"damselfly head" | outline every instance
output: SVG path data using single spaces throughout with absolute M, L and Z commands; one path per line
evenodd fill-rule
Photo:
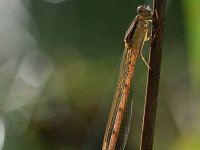
M 147 6 L 141 5 L 143 6 L 139 6 L 137 9 L 138 16 L 139 15 L 143 17 L 148 18 L 152 17 L 153 14 L 152 11 L 149 6 Z

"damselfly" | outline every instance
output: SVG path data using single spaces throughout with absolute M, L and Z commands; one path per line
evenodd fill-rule
M 139 53 L 144 62 L 148 65 L 142 55 L 142 49 L 145 41 L 149 40 L 148 39 L 147 35 L 149 27 L 149 23 L 152 19 L 153 14 L 151 9 L 147 6 L 139 6 L 137 10 L 137 15 L 128 29 L 125 36 L 124 40 L 125 44 L 125 48 L 122 59 L 121 63 L 119 76 L 116 90 L 112 104 L 111 110 L 109 116 L 103 142 L 102 150 L 124 149 L 127 139 L 131 121 L 132 111 L 132 99 L 130 90 L 131 86 L 132 78 L 138 54 Z

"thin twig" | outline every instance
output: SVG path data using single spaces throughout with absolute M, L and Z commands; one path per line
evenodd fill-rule
M 153 30 L 152 28 L 153 34 L 153 38 L 155 34 L 155 37 L 151 44 L 150 57 L 150 65 L 151 69 L 149 69 L 146 93 L 146 99 L 145 104 L 143 122 L 142 133 L 141 137 L 140 150 L 152 150 L 153 144 L 154 130 L 156 118 L 156 114 L 157 102 L 159 86 L 160 72 L 161 61 L 162 53 L 163 37 L 164 25 L 165 5 L 165 0 L 154 0 L 154 13 L 153 17 L 155 18 L 158 17 L 156 21 L 153 21 Z M 157 17 L 156 15 L 156 10 L 158 15 Z

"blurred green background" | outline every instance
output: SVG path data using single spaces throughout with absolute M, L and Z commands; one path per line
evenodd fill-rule
M 123 37 L 132 20 L 135 16 L 137 5 L 148 4 L 152 5 L 152 1 L 128 0 L 10 0 L 1 0 L 0 5 L 0 100 L 0 149 L 5 150 L 88 150 L 101 149 L 102 142 L 109 111 L 116 86 L 120 61 L 124 48 Z M 169 0 L 167 3 L 165 23 L 164 42 L 158 103 L 154 143 L 154 150 L 200 150 L 200 144 L 200 64 L 200 0 Z M 133 94 L 134 100 L 132 124 L 126 148 L 128 150 L 139 149 L 147 71 L 147 66 L 138 58 L 133 81 Z M 146 44 L 144 54 L 147 59 L 149 46 Z

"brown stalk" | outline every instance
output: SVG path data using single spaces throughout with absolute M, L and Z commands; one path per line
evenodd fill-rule
M 146 90 L 146 96 L 143 120 L 142 134 L 141 137 L 140 150 L 152 150 L 153 144 L 154 132 L 156 117 L 157 101 L 159 88 L 160 70 L 162 54 L 163 40 L 164 22 L 165 8 L 165 4 L 166 4 L 165 0 L 154 0 L 154 13 L 153 18 L 158 18 L 154 21 L 153 22 L 152 37 L 155 37 L 154 38 L 151 44 L 149 64 L 151 68 L 148 72 L 148 78 Z

